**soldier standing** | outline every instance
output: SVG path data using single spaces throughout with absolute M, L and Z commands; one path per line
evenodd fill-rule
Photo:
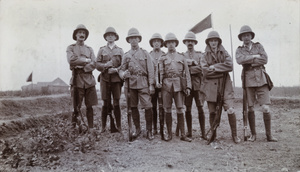
M 166 123 L 167 127 L 168 135 L 164 140 L 168 141 L 172 139 L 172 99 L 174 99 L 176 107 L 177 117 L 177 121 L 181 134 L 181 140 L 190 142 L 193 140 L 185 136 L 184 125 L 184 115 L 183 117 L 184 109 L 184 94 L 189 95 L 191 88 L 191 82 L 190 75 L 187 63 L 183 55 L 176 52 L 176 47 L 178 46 L 179 42 L 174 33 L 168 33 L 165 38 L 164 46 L 168 48 L 168 53 L 162 56 L 159 60 L 159 67 L 160 77 L 162 80 L 162 89 L 163 105 L 166 117 Z
M 222 45 L 222 40 L 219 35 L 217 31 L 211 31 L 205 41 L 206 45 L 207 44 L 204 57 L 201 60 L 201 64 L 204 76 L 204 89 L 208 106 L 209 112 L 210 112 L 209 119 L 211 127 L 216 117 L 217 103 L 218 92 L 220 92 L 220 88 L 223 82 L 225 82 L 224 97 L 224 102 L 222 106 L 228 114 L 228 118 L 229 122 L 231 128 L 232 138 L 235 143 L 239 143 L 240 139 L 237 136 L 236 117 L 233 104 L 234 94 L 233 89 L 232 82 L 229 75 L 225 81 L 223 79 L 223 74 L 233 71 L 233 66 L 232 59 L 228 53 Z M 212 142 L 214 140 L 216 135 L 216 130 L 213 134 L 214 138 L 212 138 Z
M 247 140 L 252 141 L 256 141 L 255 117 L 254 106 L 256 99 L 262 108 L 264 124 L 266 133 L 267 141 L 272 142 L 277 142 L 277 139 L 271 135 L 271 118 L 269 105 L 271 104 L 270 99 L 270 89 L 267 82 L 268 74 L 267 74 L 264 66 L 268 61 L 268 57 L 266 52 L 261 44 L 257 42 L 255 43 L 251 41 L 255 36 L 255 34 L 249 26 L 245 25 L 241 27 L 238 37 L 240 41 L 243 41 L 243 45 L 238 47 L 236 51 L 236 57 L 237 63 L 243 66 L 243 70 L 242 75 L 243 86 L 246 90 L 248 107 L 248 116 L 249 124 L 252 136 Z
M 126 37 L 126 41 L 131 44 L 131 48 L 124 56 L 122 60 L 122 64 L 120 68 L 119 74 L 122 79 L 126 79 L 129 78 L 130 94 L 131 103 L 132 117 L 136 130 L 132 135 L 133 138 L 137 138 L 141 133 L 140 120 L 140 116 L 138 108 L 138 104 L 140 100 L 140 105 L 142 109 L 145 109 L 145 117 L 146 123 L 147 137 L 150 141 L 154 138 L 152 132 L 152 111 L 151 96 L 155 91 L 155 86 L 154 69 L 152 61 L 149 53 L 145 50 L 139 47 L 139 43 L 143 39 L 139 32 L 136 28 L 131 28 L 128 32 L 128 36 Z
M 84 41 L 88 38 L 89 32 L 83 24 L 79 24 L 73 33 L 73 39 L 77 42 L 67 47 L 67 59 L 70 65 L 70 70 L 72 70 L 72 76 L 71 80 L 72 86 L 72 92 L 74 92 L 74 89 L 77 89 L 78 95 L 72 95 L 77 96 L 78 100 L 77 101 L 78 105 L 74 105 L 80 108 L 84 97 L 86 108 L 86 114 L 89 128 L 93 128 L 93 116 L 94 114 L 92 106 L 97 105 L 98 101 L 97 96 L 95 85 L 96 85 L 96 81 L 92 73 L 95 68 L 96 68 L 94 52 L 92 48 L 84 44 Z M 72 117 L 72 121 L 73 125 L 77 123 L 78 112 L 74 112 Z M 74 79 L 77 83 L 72 83 Z M 77 104 L 74 101 L 73 104 Z
M 149 41 L 150 45 L 153 49 L 150 53 L 153 62 L 155 75 L 157 77 L 158 75 L 159 74 L 157 69 L 158 65 L 158 60 L 161 56 L 165 54 L 161 49 L 162 46 L 163 48 L 163 41 L 162 37 L 159 33 L 155 33 Z M 151 97 L 153 116 L 153 134 L 157 134 L 157 113 L 158 95 L 161 90 L 159 90 L 161 89 L 156 87 L 155 90 L 155 92 Z M 156 78 L 154 79 L 158 80 L 158 78 Z M 157 82 L 159 81 L 155 81 Z M 162 114 L 164 114 L 163 112 Z
M 107 116 L 110 115 L 110 124 L 111 132 L 113 133 L 118 131 L 121 132 L 121 112 L 119 104 L 120 97 L 121 93 L 121 89 L 123 82 L 118 74 L 118 69 L 120 66 L 122 61 L 122 57 L 124 54 L 122 48 L 118 47 L 115 43 L 119 38 L 118 34 L 113 27 L 108 27 L 105 32 L 103 36 L 106 41 L 107 41 L 107 45 L 100 48 L 98 52 L 96 64 L 97 69 L 101 72 L 100 76 L 100 81 L 101 95 L 103 102 L 101 118 L 102 124 L 102 132 L 106 131 L 106 126 Z M 113 108 L 111 102 L 111 96 L 113 96 Z M 111 113 L 113 109 L 114 115 L 114 119 Z M 116 121 L 117 129 L 115 125 L 115 119 Z
M 187 50 L 184 54 L 186 60 L 189 67 L 191 78 L 192 85 L 191 94 L 185 98 L 186 112 L 185 114 L 188 132 L 186 136 L 192 138 L 192 114 L 191 112 L 193 99 L 195 99 L 196 107 L 197 105 L 199 123 L 202 135 L 201 137 L 206 140 L 205 125 L 205 117 L 203 109 L 204 97 L 204 96 L 200 90 L 202 82 L 202 71 L 200 63 L 201 58 L 203 57 L 203 53 L 194 50 L 194 47 L 198 42 L 194 33 L 192 32 L 188 32 L 185 36 L 183 43 L 187 46 Z

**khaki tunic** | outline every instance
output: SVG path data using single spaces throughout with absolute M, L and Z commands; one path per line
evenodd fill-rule
M 149 88 L 150 85 L 155 85 L 154 70 L 153 63 L 151 59 L 150 55 L 147 51 L 142 49 L 143 48 L 139 48 L 136 50 L 132 50 L 132 49 L 127 52 L 122 59 L 122 64 L 119 72 L 122 73 L 126 71 L 127 70 L 130 72 L 131 76 L 129 79 L 130 83 L 130 89 L 138 89 Z M 127 87 L 127 84 L 125 84 L 125 87 Z
M 158 62 L 159 58 L 163 55 L 165 55 L 165 52 L 161 51 L 162 50 L 156 51 L 152 50 L 154 51 L 152 51 L 149 53 L 151 57 L 153 64 L 154 68 L 155 80 L 158 80 Z
M 251 49 L 243 45 L 244 46 L 239 46 L 236 51 L 236 59 L 237 63 L 246 67 L 245 73 L 246 77 L 245 76 L 246 82 L 244 82 L 243 71 L 242 74 L 242 80 L 244 85 L 242 86 L 251 87 L 260 87 L 268 83 L 267 82 L 265 75 L 265 71 L 266 72 L 263 65 L 267 64 L 268 60 L 268 57 L 263 47 L 260 43 L 256 42 L 258 43 L 252 43 L 252 45 Z M 255 61 L 253 55 L 260 55 L 260 58 L 256 58 L 256 60 Z
M 96 67 L 95 57 L 93 49 L 91 47 L 84 45 L 80 45 L 76 43 L 69 46 L 68 46 L 66 51 L 67 53 L 67 59 L 70 65 L 70 70 L 77 69 L 81 69 L 82 73 L 81 71 L 78 75 L 78 78 L 76 79 L 77 83 L 76 82 L 77 87 L 82 88 L 88 88 L 92 87 L 96 85 L 96 82 L 92 72 Z M 73 77 L 72 77 L 70 82 L 71 86 L 73 82 Z M 86 59 L 91 59 L 91 62 L 86 62 Z
M 232 59 L 228 53 L 221 44 L 220 46 L 219 44 L 218 49 L 216 54 L 212 52 L 209 46 L 206 47 L 204 56 L 201 60 L 201 64 L 204 77 L 203 90 L 205 94 L 207 102 L 217 102 L 218 88 L 222 86 L 223 78 L 223 73 L 226 72 L 230 72 L 233 70 L 233 66 Z M 234 94 L 233 89 L 232 82 L 229 75 L 228 76 L 225 84 L 224 99 L 225 100 L 234 99 Z M 214 71 L 209 71 L 208 69 L 210 65 L 214 65 L 215 69 Z
M 201 66 L 200 61 L 203 56 L 203 53 L 199 52 L 200 51 L 196 51 L 190 52 L 188 51 L 184 53 L 184 55 L 186 59 L 194 60 L 198 63 L 196 64 L 189 64 L 188 62 L 189 70 L 191 75 L 192 89 L 195 90 L 199 91 L 201 87 L 202 74 L 202 70 Z
M 109 77 L 108 70 L 104 67 L 107 62 L 112 61 L 113 63 L 113 68 L 118 68 L 121 66 L 122 58 L 124 54 L 123 49 L 115 45 L 112 49 L 108 46 L 100 47 L 100 49 L 99 49 L 96 61 L 96 67 L 101 73 L 100 75 L 101 79 L 107 82 L 109 82 Z M 112 74 L 111 75 L 111 82 L 122 82 L 122 81 L 117 72 Z
M 191 80 L 188 66 L 184 56 L 181 54 L 177 52 L 173 53 L 166 53 L 168 54 L 162 56 L 159 60 L 159 72 L 163 79 L 162 88 L 162 90 L 165 90 L 169 92 L 174 91 L 174 92 L 185 91 L 182 87 L 180 76 L 182 76 L 186 78 L 187 84 L 186 82 L 187 88 L 191 89 Z

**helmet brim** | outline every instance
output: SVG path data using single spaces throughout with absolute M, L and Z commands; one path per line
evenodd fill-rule
M 242 32 L 244 33 L 240 33 L 238 36 L 239 40 L 242 41 L 242 35 L 248 33 L 250 33 L 252 37 L 251 40 L 255 37 L 255 33 L 253 32 Z
M 86 36 L 85 41 L 87 39 L 89 35 L 89 31 L 88 30 L 83 28 L 78 28 L 80 29 L 75 29 L 73 32 L 73 40 L 77 41 L 76 36 L 77 32 L 80 30 L 84 30 L 86 32 Z
M 108 32 L 103 35 L 103 36 L 106 41 L 108 40 L 106 40 L 106 36 L 108 33 L 112 33 L 115 34 L 116 38 L 115 42 L 116 41 L 120 40 L 119 39 L 119 35 L 116 33 L 112 32 Z
M 139 42 L 143 41 L 142 40 L 142 36 L 138 35 L 131 35 L 126 37 L 126 40 L 129 44 L 129 38 L 134 37 L 139 37 L 140 41 Z
M 167 45 L 166 45 L 168 42 L 175 41 L 176 43 L 175 47 L 177 47 L 179 43 L 179 41 L 177 40 L 166 40 L 168 41 L 164 41 L 163 45 L 164 43 L 164 47 L 167 47 Z

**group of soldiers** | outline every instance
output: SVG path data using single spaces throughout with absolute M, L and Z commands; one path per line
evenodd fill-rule
M 140 117 L 139 107 L 144 110 L 146 126 L 147 139 L 152 140 L 158 132 L 157 122 L 158 116 L 158 102 L 162 103 L 163 112 L 159 113 L 160 131 L 162 132 L 165 123 L 167 130 L 167 135 L 162 134 L 161 139 L 167 141 L 172 140 L 172 103 L 175 102 L 177 120 L 176 135 L 183 141 L 192 142 L 192 103 L 194 98 L 197 109 L 202 139 L 207 140 L 205 128 L 205 116 L 203 108 L 204 101 L 207 102 L 209 113 L 209 121 L 211 128 L 217 117 L 217 111 L 223 108 L 227 113 L 233 141 L 238 144 L 240 140 L 237 135 L 236 118 L 234 106 L 234 93 L 231 79 L 228 73 L 233 70 L 233 60 L 222 45 L 222 40 L 216 31 L 210 31 L 205 41 L 206 45 L 205 52 L 196 51 L 194 47 L 198 42 L 193 32 L 188 32 L 182 42 L 186 45 L 187 50 L 184 54 L 176 51 L 179 41 L 174 33 L 169 33 L 164 38 L 158 33 L 154 33 L 149 42 L 150 46 L 154 49 L 149 53 L 138 45 L 142 41 L 142 37 L 136 28 L 129 29 L 126 41 L 131 45 L 131 49 L 126 53 L 114 43 L 119 40 L 119 36 L 113 27 L 108 27 L 103 36 L 108 43 L 99 49 L 97 56 L 95 56 L 92 48 L 83 43 L 88 38 L 89 32 L 84 25 L 79 24 L 73 33 L 73 39 L 77 42 L 67 47 L 67 59 L 73 74 L 71 82 L 74 97 L 76 92 L 78 101 L 74 105 L 80 108 L 83 100 L 85 101 L 87 122 L 90 129 L 94 128 L 93 121 L 93 110 L 92 106 L 97 105 L 96 82 L 92 72 L 95 68 L 101 72 L 98 78 L 100 84 L 101 96 L 103 103 L 101 114 L 102 132 L 108 131 L 106 125 L 108 115 L 110 119 L 110 132 L 122 132 L 120 102 L 121 90 L 124 84 L 125 95 L 130 102 L 130 108 L 135 129 L 131 137 L 136 138 L 141 134 Z M 238 64 L 243 65 L 243 72 L 242 76 L 243 86 L 247 94 L 248 112 L 248 117 L 251 134 L 250 141 L 256 141 L 255 118 L 254 106 L 256 99 L 261 106 L 264 119 L 267 141 L 278 141 L 271 134 L 271 128 L 270 101 L 268 76 L 263 65 L 267 64 L 268 57 L 261 44 L 252 42 L 255 35 L 249 26 L 245 25 L 241 28 L 238 37 L 244 44 L 236 49 L 236 60 Z M 71 120 L 75 127 L 78 121 L 79 111 L 75 109 Z M 222 93 L 222 103 L 220 108 L 219 103 L 219 93 Z M 214 130 L 210 139 L 215 140 L 216 136 L 216 130 Z M 166 53 L 161 50 L 162 46 L 168 48 Z M 187 125 L 187 134 L 185 130 L 185 120 Z

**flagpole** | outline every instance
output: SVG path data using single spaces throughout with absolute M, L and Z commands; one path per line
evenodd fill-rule
M 232 38 L 231 25 L 229 25 L 230 30 L 230 34 L 231 46 L 231 51 L 232 61 L 234 61 L 233 54 L 233 49 L 232 42 Z M 235 83 L 234 70 L 234 62 L 233 64 L 233 68 L 232 72 L 233 76 L 233 86 L 235 89 Z

